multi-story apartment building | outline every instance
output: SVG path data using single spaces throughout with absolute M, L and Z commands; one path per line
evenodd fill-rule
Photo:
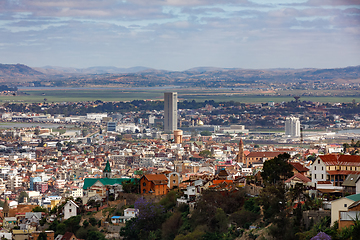
M 285 126 L 285 135 L 286 135 L 293 137 L 300 137 L 300 123 L 299 118 L 293 117 L 286 117 Z
M 337 155 L 322 155 L 318 156 L 316 160 L 312 163 L 311 168 L 312 178 L 312 182 L 316 183 L 320 181 L 329 181 L 335 186 L 341 186 L 346 177 L 350 174 L 360 174 L 360 156 L 356 155 Z

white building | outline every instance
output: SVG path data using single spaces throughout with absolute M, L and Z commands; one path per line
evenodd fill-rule
M 220 132 L 227 133 L 248 133 L 249 131 L 247 128 L 246 130 L 244 125 L 230 125 L 230 127 L 220 127 Z
M 300 122 L 299 118 L 293 117 L 286 117 L 285 126 L 285 135 L 293 137 L 300 137 Z
M 81 188 L 75 187 L 73 190 L 72 188 L 71 195 L 73 198 L 74 199 L 78 198 L 79 196 L 80 198 L 83 197 L 83 189 Z
M 168 132 L 172 133 L 175 130 L 177 130 L 177 92 L 165 92 L 164 95 L 164 132 Z
M 130 218 L 136 217 L 139 211 L 138 209 L 132 208 L 128 208 L 124 210 L 124 216 L 127 217 L 132 217 Z
M 76 203 L 71 200 L 67 201 L 63 208 L 64 218 L 64 220 L 71 218 L 69 217 L 77 216 L 77 210 L 79 207 Z
M 117 125 L 116 130 L 117 132 L 121 132 L 121 133 L 125 132 L 129 132 L 133 133 L 137 131 L 140 132 L 140 128 L 134 124 L 133 123 L 131 124 L 123 124 Z
M 11 190 L 14 190 L 16 188 L 21 187 L 22 181 L 22 177 L 15 175 L 17 176 L 11 175 L 8 180 L 7 184 L 7 188 Z
M 108 116 L 107 113 L 87 113 L 87 119 L 96 120 L 102 120 L 102 119 L 107 117 Z
M 312 164 L 310 168 L 311 172 L 311 179 L 313 183 L 317 184 L 318 181 L 327 181 L 327 178 L 326 165 L 319 156 Z

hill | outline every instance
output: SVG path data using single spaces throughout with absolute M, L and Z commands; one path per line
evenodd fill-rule
M 0 82 L 9 83 L 11 83 L 15 81 L 17 82 L 21 82 L 35 80 L 45 76 L 44 75 L 44 74 L 34 69 L 22 64 L 0 64 Z
M 108 67 L 94 67 L 83 69 L 55 67 L 48 66 L 34 69 L 22 64 L 10 65 L 12 64 L 0 64 L 0 81 L 4 83 L 9 83 L 17 85 L 30 86 L 86 87 L 97 86 L 138 87 L 152 87 L 173 86 L 196 87 L 209 87 L 213 88 L 224 87 L 250 87 L 254 84 L 258 87 L 267 87 L 274 83 L 278 84 L 299 83 L 311 84 L 313 82 L 317 84 L 338 83 L 360 83 L 360 66 L 356 66 L 343 68 L 321 69 L 252 69 L 230 68 L 202 67 L 194 68 L 183 71 L 174 71 L 160 70 L 143 67 L 124 68 Z
M 147 70 L 148 68 L 140 66 L 133 67 L 127 68 L 119 68 L 111 66 L 105 67 L 107 66 L 100 66 L 85 68 L 79 69 L 81 68 L 68 68 L 64 67 L 48 66 L 47 66 L 39 68 L 35 68 L 36 70 L 45 74 L 76 74 L 101 74 L 112 73 L 116 74 L 123 73 L 134 73 Z

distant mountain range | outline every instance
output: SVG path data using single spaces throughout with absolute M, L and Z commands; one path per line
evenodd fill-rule
M 61 74 L 66 73 L 87 74 L 102 74 L 111 73 L 115 74 L 126 73 L 134 73 L 150 69 L 145 67 L 139 66 L 127 68 L 119 68 L 111 66 L 107 67 L 98 66 L 94 67 L 84 68 L 81 69 L 77 68 L 68 68 L 62 67 L 48 66 L 44 66 L 46 67 L 37 68 L 33 68 L 36 70 L 45 74 Z
M 193 68 L 183 71 L 174 71 L 160 70 L 143 67 L 122 68 L 112 67 L 94 67 L 82 69 L 57 67 L 48 66 L 40 68 L 31 68 L 25 65 L 19 64 L 0 64 L 0 83 L 10 84 L 13 86 L 65 86 L 69 87 L 102 86 L 145 87 L 143 86 L 168 86 L 172 85 L 192 87 L 234 87 L 258 83 L 282 83 L 314 81 L 339 83 L 348 82 L 360 82 L 360 66 L 356 66 L 343 68 L 321 69 L 310 68 L 306 69 L 252 69 L 230 68 L 202 67 Z

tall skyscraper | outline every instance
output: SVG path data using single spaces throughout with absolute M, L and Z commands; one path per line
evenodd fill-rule
M 300 137 L 300 122 L 299 118 L 293 117 L 286 117 L 285 128 L 285 135 L 290 135 L 292 137 Z
M 175 130 L 177 130 L 177 92 L 165 92 L 164 95 L 164 132 L 171 132 L 171 133 Z

